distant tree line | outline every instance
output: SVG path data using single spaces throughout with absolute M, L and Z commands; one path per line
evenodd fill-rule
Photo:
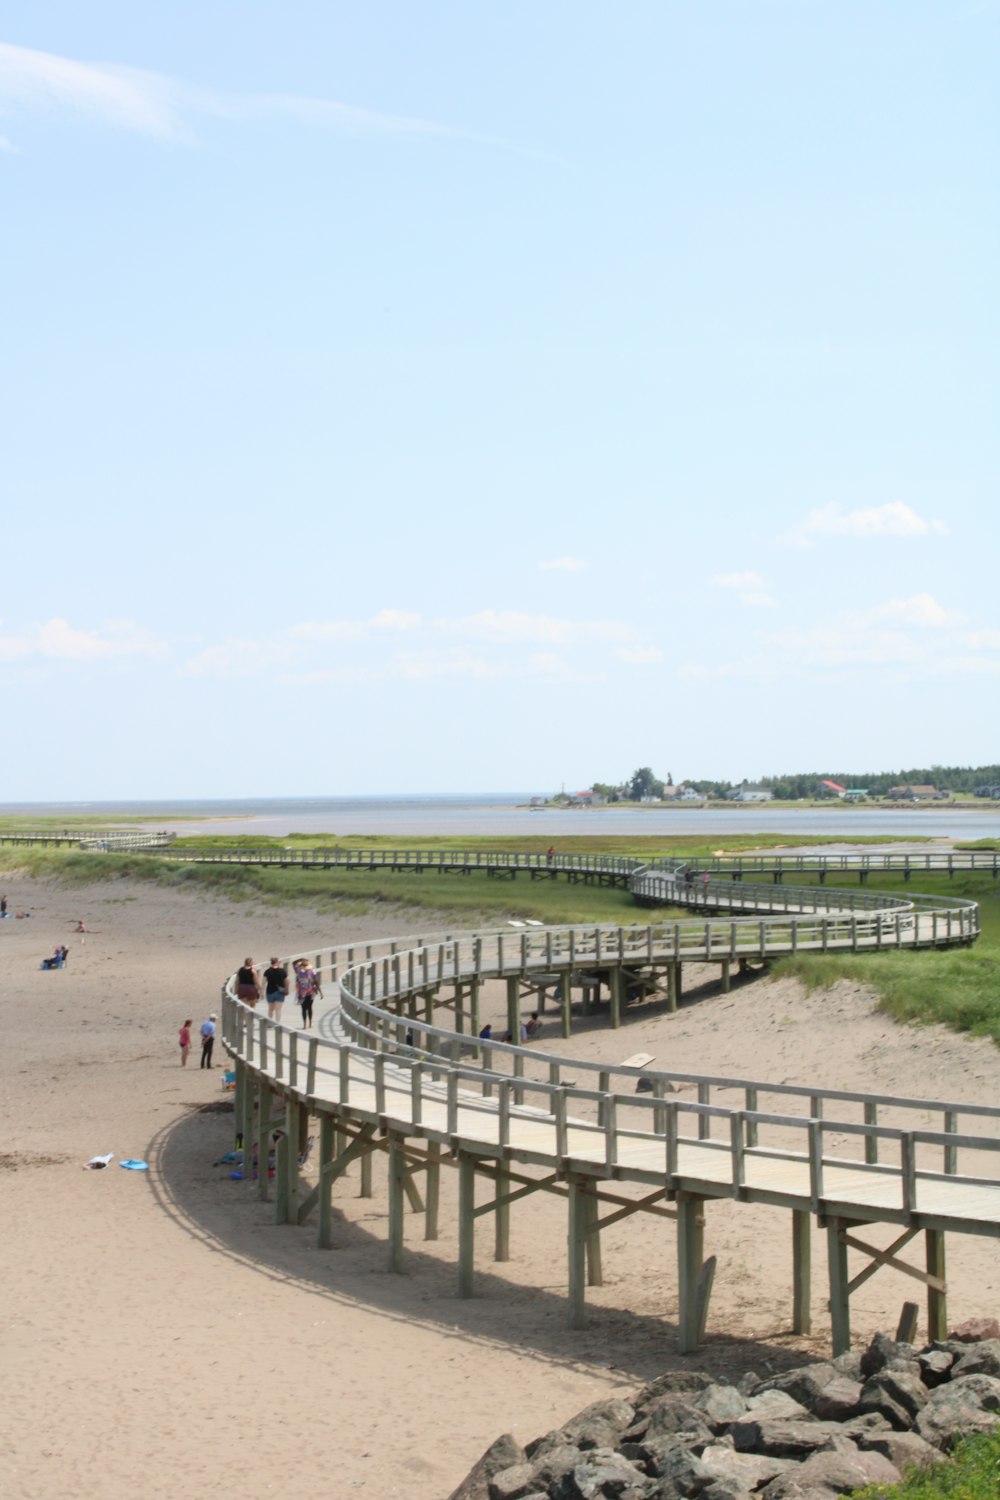
M 863 789 L 875 796 L 883 796 L 896 786 L 911 785 L 932 785 L 941 790 L 972 793 L 979 785 L 1000 784 L 1000 765 L 964 767 L 934 765 L 929 767 L 887 772 L 822 771 L 763 776 L 751 784 L 770 790 L 776 799 L 785 800 L 811 799 L 819 795 L 837 795 L 832 790 L 823 786 L 825 780 L 833 781 L 846 788 Z M 665 780 L 658 778 L 650 767 L 640 767 L 624 782 L 617 784 L 593 782 L 593 792 L 609 802 L 626 801 L 639 802 L 646 798 L 662 798 L 665 786 L 673 786 L 673 777 L 669 772 Z M 723 799 L 737 786 L 750 784 L 747 780 L 736 782 L 687 778 L 682 784 L 710 799 Z

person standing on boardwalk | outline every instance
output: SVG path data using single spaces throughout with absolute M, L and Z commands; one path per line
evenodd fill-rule
M 255 1008 L 261 996 L 261 982 L 259 973 L 254 967 L 252 957 L 247 957 L 237 971 L 236 993 L 238 998 L 251 1006 Z
M 288 972 L 277 957 L 272 957 L 269 966 L 264 972 L 265 995 L 269 1019 L 280 1022 L 282 1014 L 282 1006 L 288 992 Z
M 179 1042 L 181 1054 L 181 1065 L 186 1067 L 191 1044 L 191 1032 L 192 1020 L 189 1018 L 184 1021 L 179 1032 Z
M 313 1003 L 316 996 L 323 997 L 318 977 L 306 959 L 299 959 L 294 962 L 296 991 L 302 1014 L 303 1029 L 311 1029 L 313 1014 Z
M 213 1068 L 212 1058 L 216 1029 L 217 1016 L 213 1012 L 209 1018 L 202 1023 L 200 1028 L 201 1042 L 201 1055 L 200 1068 Z

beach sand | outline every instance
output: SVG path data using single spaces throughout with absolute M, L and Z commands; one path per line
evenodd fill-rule
M 232 1145 L 233 1121 L 218 1070 L 180 1069 L 177 1030 L 187 1015 L 198 1025 L 218 1005 L 219 985 L 248 952 L 258 960 L 359 937 L 431 929 L 431 919 L 396 908 L 344 919 L 298 908 L 266 909 L 125 880 L 72 890 L 11 875 L 4 883 L 12 908 L 31 907 L 31 920 L 0 922 L 0 1023 L 4 1037 L 0 1154 L 4 1307 L 0 1365 L 0 1497 L 198 1497 L 225 1485 L 250 1500 L 308 1492 L 442 1500 L 500 1431 L 530 1440 L 601 1396 L 636 1386 L 671 1365 L 763 1374 L 828 1349 L 824 1243 L 814 1238 L 813 1338 L 792 1338 L 789 1215 L 729 1202 L 708 1205 L 705 1251 L 719 1256 L 706 1348 L 685 1360 L 675 1353 L 676 1257 L 672 1222 L 639 1214 L 604 1233 L 605 1286 L 588 1290 L 589 1327 L 566 1329 L 564 1205 L 538 1193 L 512 1209 L 512 1260 L 494 1264 L 490 1220 L 479 1221 L 476 1299 L 455 1298 L 455 1173 L 442 1173 L 441 1240 L 426 1246 L 419 1217 L 408 1223 L 406 1274 L 387 1273 L 384 1174 L 376 1161 L 374 1199 L 360 1200 L 356 1168 L 335 1189 L 334 1249 L 317 1250 L 315 1225 L 275 1227 L 272 1208 L 215 1162 Z M 636 1016 L 616 1035 L 599 1024 L 554 1048 L 613 1063 L 644 1049 L 663 1067 L 992 1103 L 1000 1096 L 1000 1052 L 991 1044 L 928 1028 L 902 1030 L 874 1012 L 870 994 L 849 982 L 805 998 L 796 982 L 756 979 L 721 997 L 708 970 L 676 1016 Z M 992 1241 L 948 1237 L 949 1318 L 997 1312 L 999 1275 Z M 884 1269 L 852 1297 L 854 1343 L 895 1325 L 903 1300 L 921 1298 L 918 1283 Z M 71 948 L 66 970 L 42 973 L 37 963 L 61 941 Z M 80 1170 L 93 1154 L 117 1153 L 106 1172 Z M 148 1160 L 148 1174 L 118 1169 L 128 1156 Z M 94 930 L 83 940 L 72 931 L 79 916 Z

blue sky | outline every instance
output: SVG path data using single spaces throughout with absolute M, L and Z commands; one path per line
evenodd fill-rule
M 0 401 L 2 405 L 0 652 L 5 800 L 546 789 L 625 777 L 636 766 L 730 779 L 808 767 L 870 769 L 1000 759 L 998 555 L 998 0 L 726 0 L 643 3 L 238 3 L 12 2 L 0 38 Z

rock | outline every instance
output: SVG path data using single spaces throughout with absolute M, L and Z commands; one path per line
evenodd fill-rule
M 748 1371 L 741 1376 L 737 1383 L 737 1390 L 746 1397 L 754 1395 L 763 1383 L 760 1378 L 753 1371 Z
M 852 1452 L 836 1451 L 817 1453 L 800 1466 L 795 1478 L 803 1488 L 824 1486 L 835 1494 L 846 1494 L 867 1484 L 897 1484 L 901 1479 L 900 1471 L 882 1454 L 874 1451 L 862 1452 L 856 1450 Z
M 737 1451 L 746 1451 L 788 1458 L 800 1458 L 832 1446 L 831 1429 L 835 1424 L 820 1423 L 814 1419 L 805 1422 L 778 1418 L 744 1419 L 732 1424 L 729 1431 Z
M 922 1380 L 927 1388 L 934 1388 L 948 1379 L 956 1358 L 955 1354 L 944 1349 L 932 1348 L 922 1352 L 918 1357 Z
M 754 1500 L 751 1492 L 734 1479 L 720 1479 L 701 1492 L 701 1500 Z
M 890 1365 L 897 1366 L 899 1362 L 914 1359 L 915 1352 L 911 1344 L 899 1343 L 878 1332 L 861 1356 L 860 1362 L 862 1379 L 866 1379 Z
M 447 1500 L 488 1500 L 488 1487 L 490 1479 L 499 1472 L 525 1460 L 527 1455 L 521 1445 L 509 1434 L 504 1434 L 487 1449 L 467 1476 L 451 1494 Z
M 675 1493 L 677 1497 L 696 1496 L 711 1483 L 715 1477 L 698 1457 L 689 1450 L 678 1449 L 664 1455 L 655 1465 L 649 1465 L 649 1473 L 660 1482 L 652 1493 L 659 1498 Z
M 637 1411 L 641 1412 L 644 1407 L 660 1397 L 670 1394 L 695 1394 L 706 1389 L 715 1383 L 714 1378 L 703 1372 L 684 1370 L 670 1370 L 642 1388 L 634 1401 Z
M 831 1362 L 820 1362 L 816 1364 L 795 1368 L 765 1382 L 759 1394 L 769 1391 L 779 1391 L 791 1397 L 796 1403 L 810 1411 L 814 1409 L 813 1404 L 820 1391 L 836 1377 L 838 1373 Z
M 918 1374 L 899 1368 L 885 1368 L 868 1380 L 862 1390 L 859 1408 L 861 1413 L 880 1412 L 896 1430 L 905 1430 L 911 1428 L 917 1416 L 929 1399 L 927 1390 Z
M 967 1320 L 948 1333 L 948 1340 L 965 1344 L 1000 1338 L 1000 1322 L 995 1318 L 988 1318 L 984 1317 Z
M 621 1437 L 623 1441 L 647 1441 L 680 1432 L 695 1434 L 704 1441 L 710 1441 L 713 1435 L 705 1416 L 694 1404 L 681 1397 L 667 1396 L 654 1401 Z
M 516 1464 L 498 1472 L 488 1481 L 488 1500 L 521 1500 L 538 1489 L 534 1476 L 534 1466 L 530 1461 Z
M 612 1497 L 616 1500 L 650 1500 L 655 1491 L 648 1478 L 630 1462 L 613 1450 L 591 1450 L 583 1463 L 577 1465 L 554 1482 L 549 1489 L 550 1500 L 595 1500 L 599 1497 Z
M 719 1384 L 708 1388 L 697 1396 L 692 1403 L 693 1407 L 703 1413 L 708 1424 L 716 1431 L 722 1430 L 731 1422 L 745 1415 L 747 1411 L 747 1402 L 733 1385 Z
M 855 1351 L 848 1351 L 836 1357 L 831 1361 L 836 1371 L 847 1378 L 862 1383 L 863 1377 L 861 1366 L 861 1354 Z
M 630 1426 L 636 1416 L 636 1408 L 628 1401 L 617 1397 L 589 1405 L 561 1429 L 568 1439 L 580 1446 L 584 1446 L 580 1439 L 586 1434 L 598 1427 L 621 1432 Z M 589 1444 L 586 1446 L 603 1446 L 599 1444 Z
M 972 1345 L 955 1363 L 951 1373 L 952 1378 L 981 1373 L 1000 1378 L 1000 1339 L 987 1339 Z
M 822 1420 L 842 1422 L 851 1418 L 859 1413 L 862 1390 L 861 1384 L 835 1372 L 833 1378 L 817 1392 L 809 1407 L 813 1415 Z
M 807 1485 L 803 1486 L 795 1474 L 789 1473 L 778 1477 L 755 1494 L 754 1500 L 795 1500 L 835 1500 L 836 1492 L 825 1486 Z
M 545 1490 L 555 1480 L 586 1459 L 587 1455 L 578 1448 L 568 1444 L 551 1448 L 542 1455 L 535 1458 L 532 1465 L 535 1485 L 538 1489 Z
M 781 1417 L 794 1420 L 809 1421 L 812 1415 L 807 1409 L 785 1392 L 779 1391 L 766 1391 L 747 1399 L 747 1411 L 756 1419 Z
M 796 1467 L 793 1460 L 745 1452 L 738 1452 L 727 1446 L 716 1444 L 705 1448 L 700 1455 L 701 1461 L 707 1470 L 718 1479 L 733 1479 L 752 1491 L 778 1475 Z
M 875 1451 L 883 1454 L 901 1472 L 910 1467 L 926 1467 L 933 1463 L 941 1461 L 942 1455 L 915 1432 L 903 1432 L 887 1431 L 863 1435 L 858 1445 L 862 1451 Z
M 673 1453 L 680 1451 L 691 1453 L 697 1456 L 714 1442 L 714 1436 L 707 1428 L 704 1435 L 681 1432 L 646 1441 L 635 1448 L 631 1445 L 623 1445 L 624 1455 L 632 1461 L 642 1465 L 651 1473 L 656 1473 Z
M 920 1436 L 936 1447 L 949 1449 L 955 1438 L 975 1432 L 989 1430 L 996 1425 L 1000 1408 L 1000 1379 L 984 1374 L 973 1374 L 956 1378 L 932 1391 L 917 1420 L 917 1429 Z

